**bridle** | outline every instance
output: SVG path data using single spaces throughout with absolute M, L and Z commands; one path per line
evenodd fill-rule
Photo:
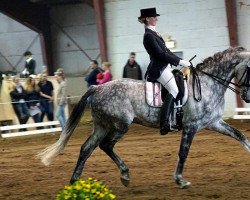
M 198 69 L 192 66 L 194 65 L 191 62 L 196 56 L 190 59 L 191 67 L 190 65 L 190 67 L 193 73 L 192 72 L 193 78 L 192 86 L 193 88 L 193 95 L 194 99 L 198 102 L 201 101 L 202 97 L 202 95 L 200 81 L 197 71 L 198 71 L 206 75 L 215 80 L 222 85 L 227 88 L 228 88 L 237 94 L 240 94 L 240 91 L 236 89 L 229 85 L 230 84 L 231 84 L 239 88 L 243 86 L 249 88 L 250 86 L 249 82 L 250 80 L 250 60 L 247 64 L 247 66 L 243 74 L 238 82 L 239 83 L 234 83 L 234 82 L 223 79 L 217 76 Z M 245 75 L 245 78 L 243 82 L 241 83 L 242 80 Z M 237 65 L 236 63 L 235 66 Z

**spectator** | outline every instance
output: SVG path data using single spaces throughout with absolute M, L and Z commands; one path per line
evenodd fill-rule
M 20 124 L 26 124 L 29 118 L 29 111 L 26 102 L 25 103 L 27 93 L 26 92 L 21 84 L 18 77 L 13 77 L 13 81 L 11 87 L 10 97 L 11 97 L 12 104 L 15 114 L 16 114 Z M 27 129 L 20 129 L 20 131 L 24 131 Z
M 66 87 L 65 77 L 63 69 L 59 68 L 55 73 L 55 75 L 56 79 L 59 84 L 59 86 L 56 93 L 56 100 L 57 106 L 56 117 L 59 121 L 61 125 L 62 129 L 64 129 L 66 124 L 65 109 L 66 103 L 67 105 Z
M 111 64 L 108 62 L 103 62 L 102 65 L 102 70 L 104 71 L 103 73 L 99 73 L 96 78 L 98 79 L 96 80 L 98 85 L 103 84 L 112 80 L 112 75 L 110 69 Z
M 129 55 L 129 58 L 125 66 L 124 67 L 123 74 L 123 78 L 129 78 L 133 79 L 142 80 L 142 73 L 140 65 L 135 61 L 136 57 L 136 56 L 135 52 L 131 52 Z
M 87 87 L 90 87 L 92 85 L 97 85 L 96 78 L 97 74 L 103 71 L 98 67 L 98 62 L 96 60 L 92 60 L 90 63 L 90 66 L 92 70 L 85 78 L 85 80 L 87 83 Z M 88 97 L 87 101 L 89 105 L 91 104 L 92 100 L 92 96 L 91 96 L 89 97 Z
M 53 103 L 54 99 L 54 89 L 52 83 L 48 80 L 47 79 L 47 75 L 43 74 L 39 83 L 38 84 L 40 90 L 41 102 L 41 110 L 42 112 L 41 117 L 41 121 L 43 121 L 45 113 L 49 121 L 53 121 L 54 117 L 53 109 L 54 109 Z
M 90 66 L 92 70 L 85 78 L 85 80 L 87 83 L 87 85 L 88 87 L 92 85 L 97 85 L 96 79 L 96 75 L 101 72 L 103 71 L 98 67 L 98 62 L 96 60 L 92 60 L 90 63 Z
M 34 79 L 31 77 L 29 77 L 26 81 L 24 87 L 27 93 L 27 103 L 29 110 L 30 115 L 36 123 L 41 122 L 41 116 L 40 103 L 40 99 L 39 88 L 37 84 L 36 83 L 35 79 Z
M 36 74 L 35 71 L 36 65 L 36 61 L 33 59 L 32 54 L 30 51 L 26 51 L 24 54 L 25 58 L 26 56 L 25 64 L 25 68 L 23 72 L 22 73 L 24 77 L 28 77 L 29 75 Z

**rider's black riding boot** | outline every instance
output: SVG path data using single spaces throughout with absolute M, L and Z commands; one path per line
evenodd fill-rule
M 163 135 L 168 134 L 166 133 L 171 132 L 171 130 L 169 122 L 169 117 L 171 113 L 173 110 L 174 106 L 174 102 L 175 98 L 171 95 L 173 94 L 168 93 L 164 102 L 163 103 L 161 110 L 160 121 L 160 134 Z

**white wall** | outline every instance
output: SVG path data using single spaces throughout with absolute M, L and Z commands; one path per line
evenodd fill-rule
M 0 12 L 0 51 L 3 56 L 0 56 L 0 71 L 7 71 L 12 70 L 12 67 L 7 63 L 3 57 L 4 56 L 14 67 L 20 59 L 22 59 L 19 64 L 16 68 L 19 72 L 24 69 L 25 57 L 23 57 L 24 52 L 25 52 L 33 40 L 38 34 L 27 27 L 19 23 L 5 15 Z M 33 45 L 29 50 L 33 53 L 33 56 L 37 63 L 36 71 L 38 73 L 42 71 L 43 62 L 42 57 L 41 51 L 40 38 L 38 37 L 35 41 Z
M 183 51 L 183 55 L 186 60 L 197 54 L 198 58 L 194 62 L 196 63 L 216 52 L 228 48 L 229 44 L 225 6 L 224 0 L 212 0 L 208 1 L 204 0 L 174 0 L 170 1 L 162 0 L 148 1 L 121 0 L 117 1 L 107 0 L 105 2 L 107 30 L 108 49 L 109 57 L 113 64 L 113 68 L 112 68 L 115 78 L 120 78 L 122 75 L 122 69 L 128 57 L 129 52 L 133 51 L 137 52 L 137 59 L 144 69 L 145 70 L 149 62 L 149 58 L 144 48 L 142 43 L 144 31 L 144 26 L 137 21 L 137 17 L 140 16 L 140 8 L 156 7 L 157 11 L 161 16 L 158 19 L 157 29 L 163 36 L 167 34 L 172 36 L 172 39 L 176 40 L 176 48 L 172 51 Z
M 100 53 L 96 26 L 95 19 L 94 9 L 86 4 L 75 4 L 73 5 L 64 5 L 56 6 L 52 7 L 50 14 L 52 19 L 63 28 L 63 29 L 92 59 L 96 59 Z M 52 21 L 52 25 L 53 45 L 52 43 L 53 49 L 54 64 L 55 68 L 63 67 L 68 75 L 78 76 L 82 76 L 86 75 L 87 70 L 89 66 L 89 60 L 75 44 L 71 41 L 69 37 L 62 32 L 61 29 L 55 26 Z

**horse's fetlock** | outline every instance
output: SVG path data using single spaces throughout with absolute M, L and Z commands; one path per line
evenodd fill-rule
M 120 171 L 123 175 L 123 172 L 125 174 L 129 173 L 129 169 L 124 163 L 121 167 L 120 165 Z

